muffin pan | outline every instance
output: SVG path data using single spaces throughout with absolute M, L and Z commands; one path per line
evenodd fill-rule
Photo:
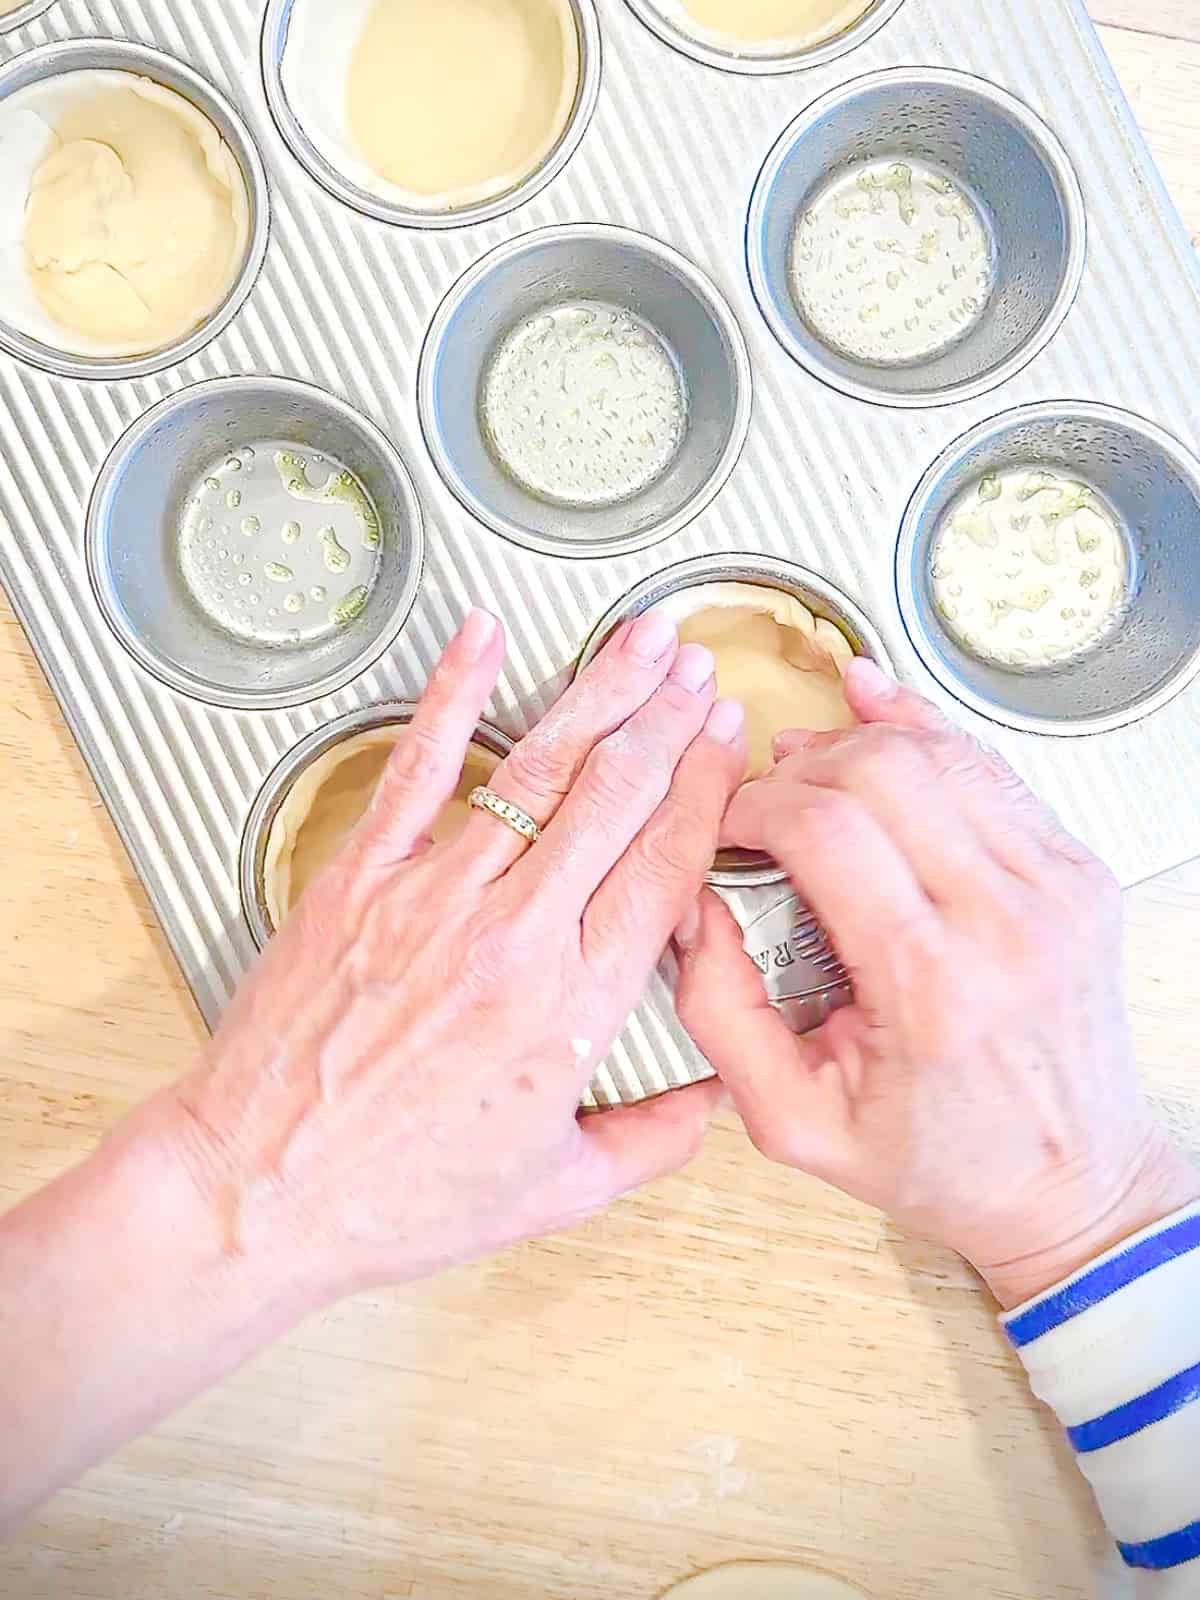
M 843 35 L 800 57 L 741 56 L 686 37 L 668 0 L 575 0 L 584 69 L 573 118 L 558 147 L 526 184 L 473 213 L 399 216 L 346 191 L 305 148 L 276 76 L 290 5 L 59 0 L 0 21 L 0 95 L 35 74 L 88 66 L 132 65 L 191 97 L 215 122 L 242 164 L 254 211 L 249 257 L 226 306 L 185 344 L 115 368 L 60 358 L 0 332 L 0 575 L 59 697 L 207 1020 L 215 1022 L 262 936 L 253 861 L 281 779 L 348 719 L 387 717 L 418 695 L 440 650 L 472 603 L 496 610 L 509 628 L 510 660 L 487 721 L 516 738 L 562 693 L 589 635 L 688 560 L 798 568 L 864 645 L 1006 755 L 1128 884 L 1200 852 L 1200 571 L 1200 424 L 1193 402 L 1200 292 L 1193 256 L 1078 0 L 1018 0 L 1001 15 L 983 0 L 881 0 Z M 966 482 L 1027 452 L 1067 466 L 1119 513 L 1137 550 L 1138 588 L 1123 628 L 1093 659 L 1035 677 L 991 671 L 957 653 L 929 603 L 927 549 L 941 511 Z M 996 291 L 973 331 L 926 368 L 847 363 L 814 338 L 787 292 L 786 255 L 796 214 L 839 162 L 911 153 L 957 175 L 986 216 L 996 249 Z M 502 474 L 482 435 L 472 393 L 495 346 L 525 313 L 558 297 L 619 305 L 661 337 L 688 389 L 688 431 L 670 467 L 637 499 L 590 510 L 539 503 Z M 290 650 L 208 625 L 172 551 L 178 509 L 210 459 L 257 443 L 253 433 L 340 463 L 358 477 L 380 523 L 379 568 L 369 600 L 339 631 Z M 737 884 L 729 892 L 774 999 L 798 1026 L 817 1020 L 846 993 L 820 931 L 782 884 Z M 597 1104 L 642 1098 L 704 1073 L 658 978 L 592 1087 Z

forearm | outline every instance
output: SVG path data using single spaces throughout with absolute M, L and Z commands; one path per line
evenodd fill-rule
M 228 1238 L 219 1212 L 195 1181 L 181 1151 L 188 1129 L 173 1094 L 157 1097 L 121 1125 L 88 1160 L 0 1220 L 0 1507 L 0 1528 L 12 1524 L 58 1487 L 225 1375 L 309 1309 L 290 1281 L 285 1263 L 261 1250 L 250 1256 Z
M 1005 1317 L 1006 1329 L 1028 1370 L 1034 1390 L 1059 1415 L 1125 1562 L 1138 1573 L 1138 1600 L 1192 1600 L 1200 1590 L 1200 1222 L 1200 1204 L 1193 1204 L 1132 1238 L 1060 1284 Z

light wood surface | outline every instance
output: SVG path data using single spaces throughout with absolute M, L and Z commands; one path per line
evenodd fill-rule
M 0 1554 L 0 1594 L 26 1600 L 651 1600 L 671 1581 L 719 1561 L 750 1557 L 805 1560 L 843 1574 L 883 1600 L 1082 1600 L 1106 1542 L 1062 1443 L 1029 1398 L 984 1297 L 962 1266 L 826 1190 L 766 1166 L 726 1120 L 695 1167 L 565 1240 L 531 1247 L 415 1291 L 363 1297 L 316 1319 L 222 1387 L 63 1494 Z M 19 629 L 0 613 L 0 742 L 5 855 L 0 898 L 0 1199 L 16 1199 L 83 1154 L 126 1109 L 183 1068 L 203 1035 L 195 1011 Z M 1191 1150 L 1200 1150 L 1195 974 L 1200 968 L 1200 864 L 1130 893 L 1130 982 L 1139 1053 L 1152 1091 Z M 1200 234 L 1200 7 L 1195 0 L 1095 0 L 1104 38 L 1193 233 Z

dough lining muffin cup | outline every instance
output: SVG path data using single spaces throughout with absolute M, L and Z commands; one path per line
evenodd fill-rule
M 167 53 L 126 40 L 76 40 L 35 47 L 0 66 L 0 101 L 30 86 L 75 73 L 94 71 L 125 72 L 145 77 L 191 102 L 213 125 L 240 167 L 248 203 L 248 230 L 243 259 L 220 305 L 192 330 L 166 345 L 141 355 L 90 355 L 73 352 L 33 337 L 5 321 L 4 307 L 0 304 L 0 348 L 29 365 L 68 379 L 110 381 L 145 377 L 182 362 L 204 348 L 230 324 L 247 300 L 262 268 L 269 240 L 269 192 L 265 166 L 252 135 L 230 101 L 199 73 Z

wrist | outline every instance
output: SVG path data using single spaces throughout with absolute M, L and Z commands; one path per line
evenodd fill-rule
M 190 1234 L 196 1243 L 193 1260 L 200 1293 L 242 1308 L 241 1338 L 254 1347 L 269 1342 L 325 1302 L 324 1284 L 293 1230 L 285 1225 L 277 1191 L 267 1176 L 256 1184 L 237 1146 L 204 1118 L 203 1096 L 195 1093 L 203 1068 L 150 1102 L 139 1115 L 148 1123 L 146 1134 L 187 1200 L 183 1202 L 191 1217 Z
M 973 1261 L 1003 1310 L 1010 1311 L 1061 1283 L 1126 1240 L 1200 1199 L 1200 1174 L 1156 1129 L 1134 1156 L 1118 1184 L 1101 1185 L 1093 1174 L 1073 1182 L 1057 1208 L 1048 1206 L 1044 1215 L 1056 1210 L 1058 1221 L 1052 1230 L 1040 1225 L 1037 1237 L 1015 1253 Z

